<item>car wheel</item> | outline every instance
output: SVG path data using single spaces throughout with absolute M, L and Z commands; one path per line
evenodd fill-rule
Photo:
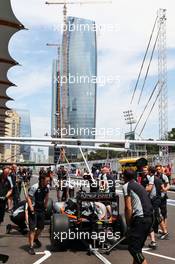
M 53 201 L 50 197 L 48 200 L 47 208 L 45 214 L 45 218 L 46 220 L 50 220 L 51 217 L 53 213 Z
M 66 215 L 54 214 L 53 215 L 51 218 L 50 231 L 50 235 L 51 245 L 54 249 L 56 246 L 59 250 L 60 249 L 64 248 L 67 241 L 68 241 L 67 236 L 69 228 L 69 220 L 67 216 Z M 63 239 L 61 239 L 61 238 L 64 232 L 64 236 Z
M 127 231 L 127 227 L 124 215 L 120 214 L 122 215 L 119 215 L 120 228 L 121 236 L 122 237 L 124 237 L 126 235 Z

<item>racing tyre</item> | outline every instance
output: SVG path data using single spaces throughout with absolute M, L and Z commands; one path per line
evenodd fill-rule
M 122 237 L 126 235 L 127 231 L 127 227 L 124 215 L 120 214 L 122 215 L 119 215 L 120 228 L 121 236 Z
M 67 236 L 69 228 L 69 220 L 67 216 L 66 215 L 54 214 L 53 215 L 51 218 L 50 231 L 50 235 L 51 245 L 52 249 L 58 248 L 59 249 L 64 249 L 66 245 L 67 240 L 68 242 Z M 65 234 L 64 235 L 64 236 L 61 235 Z M 60 238 L 63 237 L 63 239 Z
M 127 237 L 127 226 L 124 215 L 120 214 L 122 215 L 119 215 L 120 229 L 121 238 L 125 236 Z M 121 242 L 121 245 L 127 245 L 127 238 Z
M 45 214 L 45 220 L 50 220 L 53 213 L 53 200 L 50 198 L 49 198 L 46 211 Z

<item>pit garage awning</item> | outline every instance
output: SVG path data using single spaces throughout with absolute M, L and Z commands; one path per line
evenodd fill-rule
M 8 118 L 6 111 L 10 109 L 6 106 L 6 103 L 10 100 L 14 100 L 8 96 L 7 93 L 7 89 L 11 86 L 16 86 L 8 79 L 7 74 L 9 69 L 14 66 L 19 64 L 10 56 L 9 49 L 8 50 L 9 42 L 10 40 L 13 35 L 20 30 L 24 29 L 24 27 L 20 22 L 15 16 L 12 9 L 11 2 L 10 0 L 0 0 L 0 136 L 5 136 L 8 132 L 6 128 L 7 123 L 6 120 L 7 116 Z

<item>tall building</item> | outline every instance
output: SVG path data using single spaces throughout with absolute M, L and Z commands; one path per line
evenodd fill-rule
M 31 127 L 30 112 L 28 110 L 16 109 L 15 111 L 17 112 L 20 118 L 20 136 L 23 137 L 31 137 Z M 23 156 L 23 158 L 26 162 L 26 160 L 30 160 L 31 146 L 21 145 L 20 150 L 20 152 Z
M 46 163 L 47 161 L 46 156 L 43 149 L 42 148 L 38 148 L 37 155 L 37 162 L 40 163 Z
M 61 121 L 61 114 L 60 99 L 61 101 L 60 94 L 60 63 L 59 59 L 53 61 L 52 72 L 52 95 L 51 114 L 51 135 L 54 136 L 60 137 Z
M 67 88 L 68 96 L 68 124 L 71 128 L 75 129 L 75 135 L 72 137 L 79 138 L 87 138 L 91 139 L 95 137 L 92 135 L 91 130 L 96 127 L 96 89 L 97 85 L 94 81 L 97 75 L 97 52 L 96 33 L 93 29 L 95 28 L 95 22 L 90 20 L 79 18 L 72 17 L 68 17 L 68 50 L 67 54 L 68 76 L 68 90 Z M 74 130 L 72 129 L 73 134 Z
M 97 73 L 97 52 L 96 31 L 92 30 L 95 28 L 95 22 L 90 20 L 80 18 L 72 17 L 68 17 L 67 23 L 68 23 L 67 67 L 68 79 L 67 91 L 68 97 L 68 112 L 67 116 L 68 120 L 68 137 L 77 138 L 83 138 L 94 139 L 95 137 L 94 133 L 91 133 L 96 126 L 96 99 L 97 85 L 96 81 Z M 74 149 L 69 150 L 71 151 L 67 151 L 67 155 L 71 158 L 76 158 L 78 151 Z
M 96 31 L 94 30 L 95 26 L 95 22 L 90 20 L 73 17 L 67 17 L 67 25 L 66 46 L 65 43 L 65 33 L 63 36 L 62 44 L 58 61 L 55 60 L 53 64 L 52 85 L 52 118 L 51 125 L 52 135 L 54 135 L 54 130 L 57 131 L 55 137 L 85 138 L 92 139 L 96 137 L 93 132 L 96 126 L 96 101 L 97 85 L 96 81 L 97 73 L 97 52 Z M 59 150 L 55 150 L 54 153 L 56 157 L 54 161 L 57 161 L 59 156 Z M 71 153 L 77 154 L 77 150 L 71 150 Z M 66 71 L 67 76 L 63 76 Z M 57 132 L 62 132 L 62 135 L 61 135 Z M 67 50 L 65 52 L 65 46 Z M 67 69 L 64 69 L 65 65 Z
M 31 161 L 37 163 L 44 163 L 48 162 L 44 149 L 40 148 L 36 148 L 38 149 L 31 149 Z
M 61 110 L 60 103 L 61 99 L 60 94 L 60 62 L 59 58 L 58 59 L 53 61 L 52 72 L 52 95 L 51 114 L 51 133 L 52 137 L 61 137 L 60 133 L 61 129 Z M 49 150 L 50 163 L 51 161 L 52 163 L 54 159 L 54 162 L 57 163 L 60 153 L 59 149 L 50 147 Z M 58 52 L 59 57 L 60 55 L 59 52 Z
M 51 113 L 51 135 L 53 136 L 55 132 L 56 130 L 57 132 L 57 125 L 58 127 L 57 120 L 57 112 L 58 90 L 58 78 L 57 80 L 58 72 L 58 60 L 54 60 L 53 62 L 52 69 L 52 96 Z
M 12 110 L 8 110 L 10 111 L 7 111 L 8 115 L 8 118 L 6 119 L 8 123 L 7 128 L 7 135 L 10 137 L 19 137 L 20 135 L 20 118 L 17 112 Z M 2 158 L 3 160 L 1 161 L 5 162 L 9 162 L 16 163 L 20 158 L 20 147 L 21 146 L 17 145 L 6 144 L 4 147 L 4 154 Z

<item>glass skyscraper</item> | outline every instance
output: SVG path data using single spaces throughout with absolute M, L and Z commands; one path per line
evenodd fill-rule
M 80 18 L 72 17 L 68 17 L 67 20 L 68 29 L 67 42 L 68 40 L 67 49 L 67 75 L 68 81 L 67 85 L 68 105 L 68 124 L 70 127 L 75 129 L 75 135 L 72 137 L 79 138 L 94 138 L 94 135 L 92 135 L 91 130 L 96 127 L 96 80 L 94 83 L 94 79 L 97 75 L 97 54 L 96 31 L 92 29 L 96 28 L 95 27 L 95 22 L 90 20 Z
M 20 118 L 20 136 L 23 137 L 31 137 L 31 127 L 30 112 L 27 110 L 15 109 L 15 110 L 18 114 Z M 23 156 L 23 159 L 26 160 L 30 160 L 31 148 L 30 146 L 21 145 L 20 148 L 20 152 Z
M 62 44 L 59 53 L 58 60 L 54 60 L 52 71 L 52 97 L 51 130 L 51 134 L 54 135 L 54 130 L 61 131 L 63 128 L 62 137 L 77 138 L 87 138 L 92 139 L 96 137 L 92 131 L 96 126 L 96 94 L 97 86 L 96 82 L 97 72 L 97 46 L 96 39 L 95 22 L 90 20 L 73 17 L 67 17 L 67 34 L 63 34 Z M 76 150 L 67 151 L 68 156 L 71 153 L 78 155 Z M 58 160 L 59 153 L 54 152 L 55 161 Z M 57 132 L 56 137 L 60 136 Z
M 53 62 L 52 71 L 52 96 L 51 113 L 51 135 L 54 135 L 55 132 L 58 128 L 57 120 L 58 104 L 58 60 L 54 60 Z

